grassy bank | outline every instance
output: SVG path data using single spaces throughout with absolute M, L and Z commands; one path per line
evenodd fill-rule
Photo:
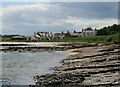
M 113 34 L 113 35 L 106 35 L 106 36 L 93 36 L 93 37 L 68 37 L 63 39 L 57 39 L 57 40 L 40 40 L 40 41 L 35 41 L 35 42 L 85 42 L 85 43 L 110 43 L 110 42 L 120 42 L 120 33 L 117 34 Z M 2 40 L 3 42 L 12 42 L 12 40 L 10 38 L 2 38 Z M 34 42 L 34 41 L 29 41 L 29 42 Z M 22 41 L 22 42 L 26 42 L 26 41 Z M 16 41 L 16 42 L 19 42 L 19 41 Z M 28 42 L 28 41 L 27 41 Z
M 12 38 L 6 37 L 2 37 L 4 38 L 0 38 L 0 41 L 9 42 L 13 41 L 10 39 Z
M 62 39 L 57 40 L 53 40 L 49 41 L 48 40 L 44 40 L 44 42 L 79 42 L 92 43 L 105 43 L 116 42 L 120 42 L 120 33 L 111 35 L 104 36 L 100 36 L 86 37 L 70 37 Z

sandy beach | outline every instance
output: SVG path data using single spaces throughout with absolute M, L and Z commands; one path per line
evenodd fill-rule
M 41 44 L 48 45 L 55 45 L 64 44 L 68 42 L 0 42 L 0 44 L 9 44 L 7 45 L 12 44 L 25 44 L 38 45 L 43 45 Z
M 78 55 L 80 53 L 76 52 L 73 52 L 77 50 L 78 49 L 71 49 L 69 50 L 64 51 L 70 55 L 70 56 L 74 55 Z

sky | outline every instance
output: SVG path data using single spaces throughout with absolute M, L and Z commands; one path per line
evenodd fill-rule
M 35 31 L 36 32 L 44 31 L 51 32 L 60 32 L 62 31 L 67 32 L 68 30 L 72 32 L 72 31 L 77 30 L 75 31 L 80 31 L 85 28 L 88 27 L 97 28 L 99 29 L 105 26 L 113 25 L 118 23 L 118 3 L 116 2 L 3 2 L 2 5 L 2 7 L 0 7 L 0 10 L 2 10 L 2 12 L 0 12 L 0 19 L 2 19 L 2 24 L 0 24 L 3 27 L 0 27 L 2 31 L 2 34 L 14 34 L 33 35 Z

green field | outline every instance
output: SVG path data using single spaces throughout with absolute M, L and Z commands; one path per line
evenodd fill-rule
M 51 42 L 79 42 L 92 43 L 105 43 L 116 42 L 120 42 L 120 33 L 117 34 L 104 36 L 100 36 L 86 37 L 71 37 L 57 40 L 51 40 Z M 45 43 L 47 41 L 46 39 Z
M 75 42 L 88 43 L 105 43 L 116 42 L 120 42 L 120 33 L 116 34 L 103 36 L 99 36 L 85 37 L 68 37 L 63 39 L 51 40 L 46 40 L 32 41 L 28 41 L 31 42 Z M 12 42 L 11 38 L 5 37 L 1 39 L 3 40 L 1 41 L 6 42 Z M 29 42 L 27 41 L 21 41 L 24 42 Z M 18 40 L 17 42 L 19 42 Z
M 11 41 L 11 38 L 5 37 L 4 38 L 0 38 L 0 41 L 6 41 L 4 42 L 8 41 Z

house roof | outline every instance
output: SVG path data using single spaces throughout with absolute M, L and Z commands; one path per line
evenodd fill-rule
M 48 34 L 50 32 L 38 32 L 36 33 L 41 33 Z
M 78 36 L 82 33 L 70 33 L 71 36 Z
M 14 38 L 31 38 L 28 36 L 13 36 L 15 37 L 11 37 Z
M 65 35 L 65 33 L 56 33 L 53 35 Z

